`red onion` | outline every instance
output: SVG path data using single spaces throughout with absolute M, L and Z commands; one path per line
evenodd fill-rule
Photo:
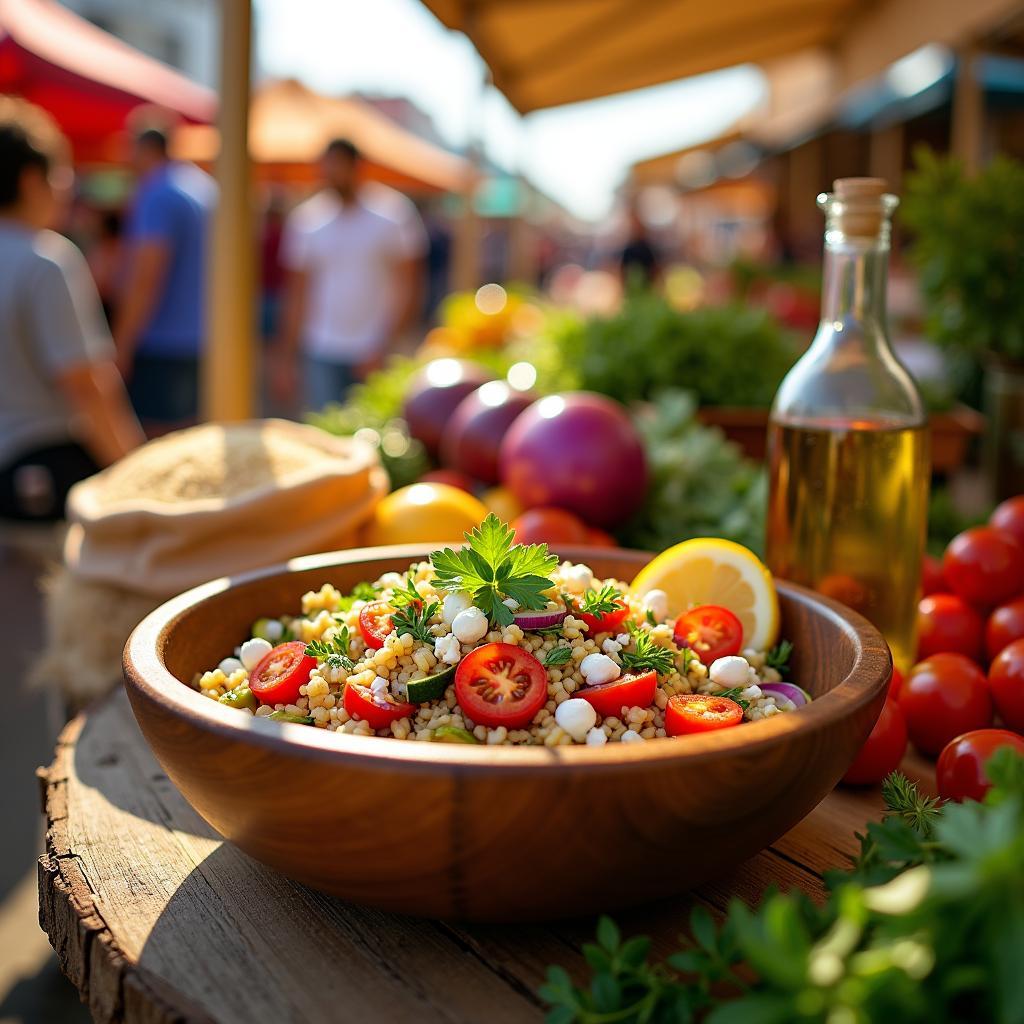
M 555 609 L 523 610 L 514 612 L 514 622 L 522 629 L 528 631 L 548 628 L 561 625 L 569 611 L 564 607 Z
M 800 687 L 794 684 L 785 682 L 760 683 L 760 688 L 763 694 L 786 698 L 798 707 L 810 703 L 812 699 L 808 693 Z

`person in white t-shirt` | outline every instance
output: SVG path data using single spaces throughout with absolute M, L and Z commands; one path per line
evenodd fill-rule
M 391 190 L 359 185 L 360 155 L 350 140 L 336 139 L 329 144 L 321 162 L 325 188 L 295 208 L 286 222 L 281 249 L 281 262 L 287 273 L 281 329 L 272 381 L 280 401 L 293 401 L 298 385 L 298 357 L 301 351 L 306 408 L 319 409 L 329 402 L 342 402 L 350 385 L 379 364 L 389 348 L 414 318 L 419 296 L 427 237 L 412 202 Z

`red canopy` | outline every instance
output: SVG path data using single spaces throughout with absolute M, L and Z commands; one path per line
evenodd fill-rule
M 117 138 L 131 112 L 142 105 L 154 106 L 189 122 L 210 122 L 217 112 L 215 93 L 87 22 L 53 0 L 0 0 L 0 92 L 19 95 L 47 110 L 70 139 L 76 162 L 116 161 L 124 157 Z

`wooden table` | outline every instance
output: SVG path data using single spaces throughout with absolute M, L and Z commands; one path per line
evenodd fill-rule
M 163 773 L 142 738 L 123 694 L 118 693 L 70 723 L 60 738 L 53 766 L 39 772 L 47 824 L 46 854 L 39 861 L 40 920 L 66 972 L 99 1022 L 215 1022 L 254 1024 L 341 1022 L 454 1022 L 504 1024 L 542 1019 L 542 1004 L 535 994 L 548 964 L 559 962 L 578 978 L 586 975 L 579 946 L 593 937 L 594 920 L 525 927 L 474 926 L 400 917 L 340 902 L 292 882 L 253 861 L 218 837 L 191 809 Z M 837 790 L 789 834 L 734 873 L 683 898 L 617 915 L 625 932 L 651 934 L 657 956 L 672 950 L 695 899 L 719 914 L 734 895 L 753 903 L 768 885 L 822 895 L 821 872 L 843 864 L 856 845 L 852 834 L 882 807 L 878 793 Z M 658 865 L 657 870 L 686 872 L 686 851 L 680 849 L 678 863 Z M 913 762 L 912 774 L 927 773 L 926 766 Z

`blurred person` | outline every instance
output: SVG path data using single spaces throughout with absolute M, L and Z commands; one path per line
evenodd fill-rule
M 337 138 L 328 145 L 320 165 L 326 187 L 296 208 L 287 220 L 282 245 L 282 261 L 287 273 L 280 334 L 271 381 L 281 402 L 291 399 L 298 390 L 298 358 L 301 352 L 307 408 L 318 409 L 330 402 L 341 402 L 350 386 L 380 364 L 419 314 L 422 262 L 426 249 L 425 231 L 411 203 L 395 191 L 370 188 L 360 183 L 360 155 L 352 141 Z
M 208 224 L 216 198 L 216 188 L 211 178 L 192 164 L 170 160 L 166 134 L 151 127 L 141 132 L 134 141 L 133 163 L 140 182 L 128 218 L 126 234 L 126 270 L 114 327 L 119 366 L 124 374 L 136 412 L 152 434 L 194 422 L 198 415 L 198 368 L 204 330 L 205 258 Z
M 54 181 L 70 177 L 66 141 L 45 112 L 21 100 L 0 96 L 0 364 L 0 518 L 45 521 L 60 519 L 69 487 L 141 444 L 143 437 L 114 362 L 115 350 L 83 254 L 67 239 L 48 228 L 59 210 Z
M 123 266 L 122 243 L 122 216 L 120 210 L 110 208 L 95 210 L 95 228 L 90 243 L 84 247 L 87 262 L 98 291 L 108 323 L 113 323 Z
M 627 213 L 627 236 L 626 241 L 619 254 L 618 261 L 623 287 L 652 287 L 659 280 L 661 272 L 661 261 L 658 253 L 650 238 L 647 227 L 635 203 L 630 204 Z
M 285 281 L 285 272 L 281 262 L 281 248 L 286 217 L 286 203 L 283 191 L 275 187 L 269 193 L 262 221 L 260 263 L 261 331 L 265 340 L 277 337 L 281 299 Z

